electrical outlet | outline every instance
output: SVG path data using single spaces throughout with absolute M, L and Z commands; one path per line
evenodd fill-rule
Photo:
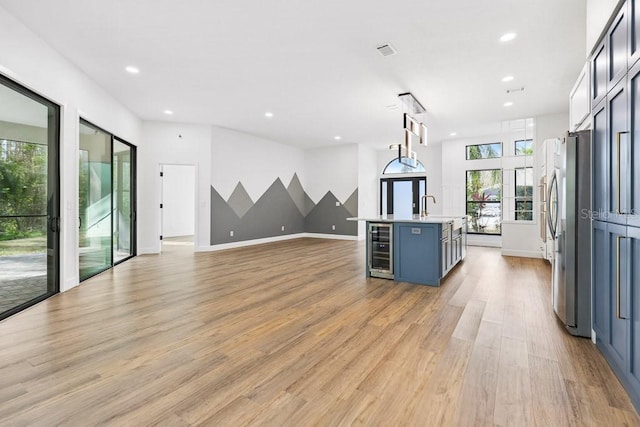
M 286 226 L 282 225 L 281 230 L 284 231 L 285 231 L 285 227 Z
M 339 201 L 337 201 L 336 204 L 337 207 L 341 205 Z
M 232 229 L 230 232 L 230 237 L 233 237 L 234 236 L 234 232 Z
M 336 226 L 334 225 L 332 225 L 332 230 L 335 230 L 336 228 Z

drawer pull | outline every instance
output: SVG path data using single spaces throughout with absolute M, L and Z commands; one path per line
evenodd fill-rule
M 621 211 L 621 135 L 629 133 L 628 131 L 616 132 L 617 154 L 617 210 L 616 214 L 624 214 Z
M 620 259 L 621 245 L 621 241 L 624 237 L 620 236 L 616 236 L 616 254 L 617 258 L 616 269 L 616 317 L 619 319 L 626 319 L 621 316 L 621 303 L 620 296 L 621 282 Z

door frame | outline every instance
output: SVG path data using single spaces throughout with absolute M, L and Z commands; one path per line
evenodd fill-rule
M 111 263 L 107 268 L 83 278 L 80 277 L 79 258 L 81 253 L 77 252 L 78 265 L 77 263 L 78 278 L 80 283 L 106 271 L 136 256 L 137 256 L 137 146 L 125 140 L 84 118 L 81 116 L 78 117 L 78 125 L 83 124 L 98 130 L 110 136 L 110 156 L 111 160 L 110 164 L 111 174 L 111 231 L 110 236 L 111 250 Z M 113 208 L 114 204 L 113 183 L 114 178 L 113 173 L 114 140 L 130 147 L 131 159 L 131 193 L 130 197 L 131 209 L 131 234 L 130 238 L 131 244 L 131 255 L 116 262 L 113 255 L 114 244 L 113 233 L 114 229 L 113 222 Z M 77 229 L 76 245 L 79 246 L 79 229 Z M 76 177 L 76 182 L 79 178 L 79 171 Z M 78 154 L 80 150 L 78 146 Z
M 382 189 L 386 184 L 387 192 L 387 214 L 389 215 L 393 214 L 393 186 L 394 182 L 412 182 L 413 203 L 412 214 L 420 214 L 420 199 L 422 195 L 420 195 L 420 182 L 424 180 L 425 186 L 425 195 L 428 194 L 427 187 L 427 178 L 425 174 L 408 174 L 396 176 L 384 175 L 380 177 L 378 190 L 379 192 L 379 214 L 382 215 L 383 210 Z
M 132 258 L 137 255 L 137 147 L 134 145 L 112 134 L 111 142 L 112 154 L 112 162 L 111 166 L 112 172 L 112 183 L 113 183 L 113 168 L 114 146 L 114 141 L 117 141 L 129 147 L 130 151 L 130 166 L 131 170 L 130 189 L 130 204 L 131 210 L 130 225 L 131 229 L 130 232 L 131 254 L 127 257 L 112 263 L 115 266 Z M 113 251 L 113 221 L 112 219 L 112 253 Z M 113 211 L 113 184 L 112 185 L 112 213 Z
M 193 189 L 194 199 L 194 226 L 193 247 L 193 251 L 196 252 L 199 218 L 199 197 L 198 190 L 199 186 L 198 167 L 198 163 L 159 162 L 158 167 L 157 177 L 160 178 L 159 183 L 159 194 L 158 217 L 159 219 L 158 230 L 160 238 L 159 245 L 159 252 L 162 253 L 163 244 L 164 220 L 163 209 L 164 201 L 163 166 L 188 166 L 193 167 L 194 173 L 194 185 Z

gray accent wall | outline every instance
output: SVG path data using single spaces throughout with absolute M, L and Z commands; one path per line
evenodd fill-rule
M 210 244 L 212 245 L 301 233 L 303 232 L 357 236 L 357 222 L 346 221 L 347 217 L 357 216 L 357 188 L 343 205 L 330 190 L 316 205 L 305 191 L 297 175 L 294 174 L 288 187 L 278 178 L 254 204 L 240 181 L 227 201 L 211 186 L 211 229 Z
M 239 217 L 243 217 L 249 210 L 254 204 L 243 185 L 239 182 L 227 202 L 231 208 Z
M 356 189 L 351 195 L 344 203 L 344 206 L 347 211 L 352 215 L 350 216 L 356 217 L 358 214 L 358 189 Z
M 305 231 L 311 233 L 321 233 L 357 236 L 358 227 L 356 221 L 346 221 L 346 218 L 353 216 L 337 198 L 329 191 L 324 196 L 305 218 Z
M 302 185 L 297 175 L 298 174 L 294 174 L 290 183 L 287 189 L 293 200 L 303 216 L 307 215 L 315 205 L 313 202 L 304 190 Z

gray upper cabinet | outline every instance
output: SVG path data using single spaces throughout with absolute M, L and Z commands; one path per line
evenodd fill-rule
M 609 30 L 606 37 L 607 63 L 607 91 L 612 90 L 617 83 L 623 78 L 626 73 L 628 63 L 627 59 L 629 54 L 628 49 L 628 32 L 627 7 L 622 7 L 618 13 Z
M 624 79 L 617 84 L 607 96 L 607 129 L 608 173 L 607 180 L 609 184 L 606 189 L 608 197 L 608 221 L 626 225 L 626 215 L 629 210 L 628 206 L 629 182 L 629 159 L 628 150 L 630 137 L 628 123 L 628 104 L 627 83 Z
M 610 20 L 611 24 L 591 57 L 591 110 L 593 154 L 593 208 L 595 212 L 593 224 L 592 270 L 593 288 L 593 329 L 596 334 L 597 344 L 629 394 L 636 408 L 640 410 L 640 106 L 640 0 L 627 0 Z
M 628 0 L 627 3 L 628 37 L 629 35 L 628 42 L 628 63 L 630 67 L 637 62 L 640 57 L 640 0 Z
M 629 133 L 627 137 L 626 155 L 628 159 L 626 179 L 628 183 L 627 206 L 627 224 L 633 226 L 640 227 L 640 102 L 640 62 L 637 62 L 631 69 L 628 74 L 628 95 Z
M 606 95 L 607 91 L 607 60 L 606 39 L 598 45 L 598 46 L 591 60 L 591 74 L 592 78 L 591 89 L 591 105 L 594 106 L 600 103 Z
M 606 214 L 609 210 L 607 202 L 608 171 L 607 134 L 607 125 L 606 102 L 603 101 L 598 104 L 592 113 L 592 118 L 593 122 L 592 126 L 593 160 L 593 208 L 596 213 L 596 218 L 604 220 Z

